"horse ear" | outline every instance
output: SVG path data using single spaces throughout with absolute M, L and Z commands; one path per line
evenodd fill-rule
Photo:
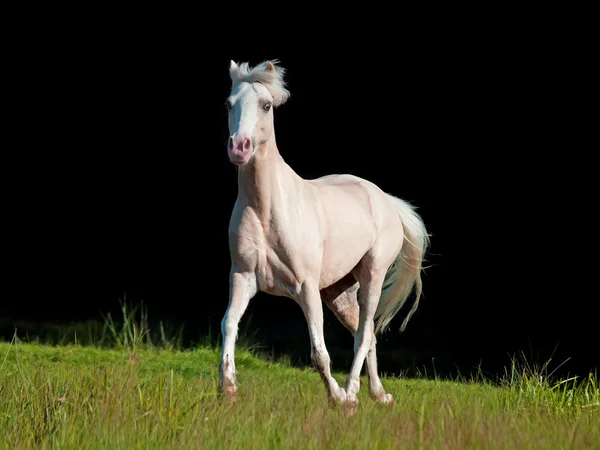
M 275 67 L 273 63 L 270 61 L 268 61 L 266 67 L 267 70 L 270 71 L 275 71 Z
M 235 61 L 231 60 L 230 62 L 229 71 L 230 78 L 233 84 L 234 83 L 235 83 L 238 77 L 238 72 L 239 68 L 237 63 Z

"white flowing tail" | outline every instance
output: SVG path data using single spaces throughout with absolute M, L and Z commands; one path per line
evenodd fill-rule
M 412 307 L 401 325 L 400 332 L 404 331 L 410 318 L 417 309 L 422 292 L 421 270 L 423 261 L 429 242 L 429 235 L 421 218 L 416 212 L 414 207 L 406 201 L 388 194 L 389 198 L 402 221 L 404 232 L 404 242 L 401 250 L 397 258 L 388 270 L 384 280 L 381 297 L 375 315 L 375 333 L 379 333 L 386 328 L 389 323 L 402 307 L 415 287 L 416 298 Z

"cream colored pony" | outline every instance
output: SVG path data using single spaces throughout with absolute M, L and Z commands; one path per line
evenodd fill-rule
M 424 225 L 410 204 L 386 193 L 369 181 L 350 175 L 331 175 L 312 180 L 303 179 L 282 159 L 276 144 L 273 110 L 290 97 L 284 79 L 284 69 L 274 61 L 266 61 L 251 69 L 247 63 L 237 64 L 232 61 L 229 70 L 232 86 L 226 102 L 230 135 L 227 146 L 229 160 L 238 167 L 238 194 L 229 225 L 229 242 L 231 261 L 229 305 L 222 321 L 223 346 L 219 374 L 219 394 L 233 401 L 237 399 L 236 374 L 234 352 L 239 322 L 251 299 L 259 290 L 273 295 L 291 298 L 299 304 L 307 320 L 311 345 L 311 359 L 325 384 L 330 405 L 342 404 L 351 415 L 357 410 L 360 373 L 365 359 L 369 380 L 369 394 L 375 401 L 385 404 L 394 403 L 392 396 L 385 391 L 378 376 L 375 334 L 383 330 L 405 302 L 415 286 L 416 300 L 401 327 L 402 331 L 417 308 L 422 289 L 420 274 L 429 237 Z M 354 359 L 344 387 L 340 387 L 330 373 L 330 358 L 324 341 L 322 301 L 354 335 Z

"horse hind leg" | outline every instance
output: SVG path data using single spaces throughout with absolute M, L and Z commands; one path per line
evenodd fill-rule
M 359 288 L 359 284 L 351 274 L 345 277 L 333 285 L 320 291 L 322 301 L 326 304 L 342 324 L 345 327 L 354 335 L 358 329 L 359 317 L 359 308 L 357 298 L 357 293 Z
M 369 377 L 369 396 L 378 403 L 394 405 L 395 401 L 392 395 L 386 392 L 378 375 L 376 348 L 376 338 L 373 332 L 371 346 L 367 355 L 366 364 Z
M 323 301 L 340 321 L 344 327 L 348 329 L 354 336 L 358 328 L 360 310 L 357 296 L 359 288 L 359 284 L 352 275 L 349 275 L 337 283 L 328 288 L 321 290 L 321 297 Z M 369 396 L 378 403 L 385 404 L 396 404 L 390 393 L 386 393 L 378 374 L 376 350 L 376 340 L 373 333 L 370 347 L 366 360 L 366 365 L 369 383 Z

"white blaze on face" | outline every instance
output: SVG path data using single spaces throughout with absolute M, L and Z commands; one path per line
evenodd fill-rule
M 259 118 L 259 96 L 254 87 L 247 83 L 241 84 L 239 90 L 230 97 L 229 101 L 233 103 L 233 107 L 230 112 L 229 118 L 230 122 L 229 126 L 231 137 L 248 138 L 253 137 L 254 131 Z
M 260 84 L 240 83 L 232 92 L 227 102 L 230 107 L 228 121 L 230 135 L 228 146 L 230 159 L 237 164 L 245 164 L 252 157 L 258 146 L 266 142 L 272 132 L 272 98 L 267 89 Z

